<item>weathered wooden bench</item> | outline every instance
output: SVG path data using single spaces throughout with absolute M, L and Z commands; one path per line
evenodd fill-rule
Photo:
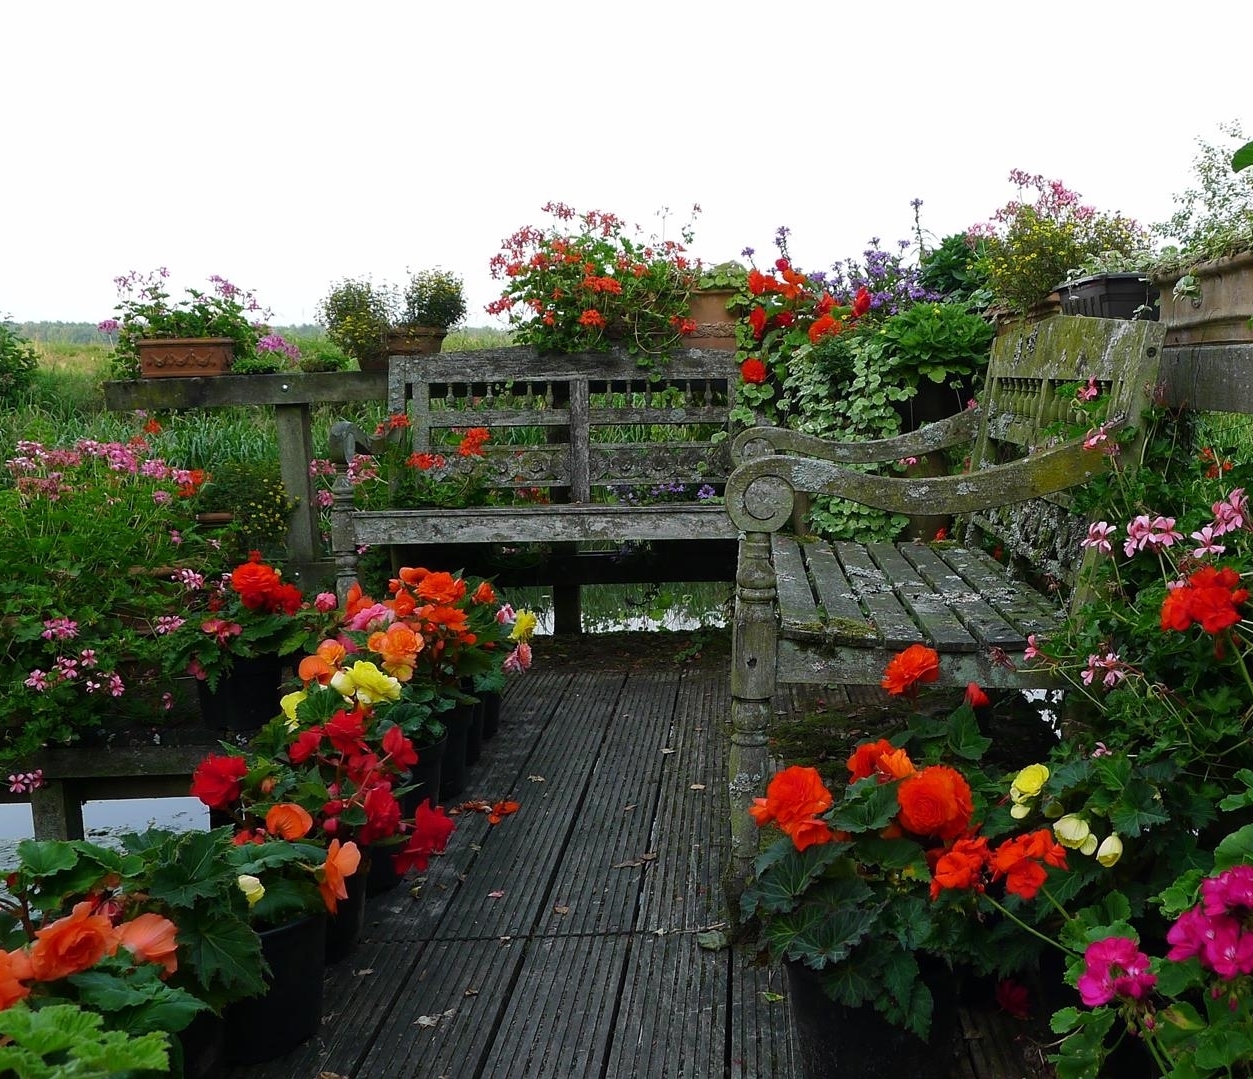
M 1088 522 L 1069 510 L 1066 491 L 1109 467 L 1108 444 L 1085 450 L 1082 436 L 1051 445 L 1045 431 L 1070 421 L 1072 403 L 1057 395 L 1058 386 L 1095 379 L 1110 423 L 1138 422 L 1157 383 L 1164 332 L 1159 324 L 1061 316 L 1018 328 L 994 341 L 980 407 L 898 438 L 863 444 L 832 444 L 785 429 L 757 428 L 740 433 L 732 450 L 738 463 L 726 486 L 726 510 L 741 532 L 732 648 L 730 781 L 732 813 L 731 887 L 746 878 L 759 841 L 747 808 L 768 778 L 767 734 L 774 696 L 787 684 L 878 686 L 890 656 L 913 643 L 927 643 L 941 654 L 941 685 L 963 686 L 973 681 L 988 689 L 1048 687 L 1048 674 L 1020 661 L 1030 633 L 1047 633 L 1064 615 L 1058 594 L 1027 580 L 1058 582 L 1075 603 L 1082 590 L 1074 588 Z M 807 495 L 834 495 L 896 513 L 954 514 L 961 542 L 830 543 L 784 531 Z M 970 446 L 970 469 L 962 474 L 920 478 L 873 475 L 846 466 L 888 462 L 965 444 Z M 985 537 L 1006 555 L 1006 564 L 996 561 L 979 542 Z
M 702 541 L 698 560 L 725 563 L 724 580 L 732 577 L 737 533 L 718 498 L 697 502 L 694 492 L 707 484 L 720 495 L 730 468 L 729 416 L 739 375 L 731 352 L 680 349 L 654 372 L 644 371 L 624 348 L 605 353 L 542 355 L 525 346 L 466 352 L 391 357 L 388 386 L 389 412 L 408 416 L 412 450 L 444 453 L 452 466 L 483 467 L 491 505 L 359 510 L 346 475 L 336 478 L 332 511 L 332 544 L 341 596 L 357 576 L 357 549 L 378 544 L 448 548 L 452 545 L 547 544 L 586 553 L 589 545 Z M 580 568 L 569 557 L 552 565 L 556 632 L 578 632 Z M 385 444 L 346 422 L 333 427 L 331 457 L 345 463 L 356 453 L 379 453 Z M 482 462 L 458 461 L 448 434 L 482 426 L 493 432 Z M 669 484 L 685 484 L 686 500 L 634 503 L 615 491 Z

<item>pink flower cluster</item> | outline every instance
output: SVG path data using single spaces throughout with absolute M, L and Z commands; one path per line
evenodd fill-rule
M 1082 682 L 1086 685 L 1092 685 L 1097 674 L 1103 670 L 1102 681 L 1106 687 L 1112 687 L 1125 678 L 1126 672 L 1126 666 L 1116 653 L 1108 652 L 1103 655 L 1091 653 L 1088 657 L 1087 667 L 1081 675 Z
M 1139 515 L 1127 526 L 1128 536 L 1124 544 L 1124 554 L 1129 558 L 1138 551 L 1148 551 L 1153 552 L 1170 547 L 1177 541 L 1182 539 L 1182 534 L 1175 529 L 1176 519 L 1172 517 Z
M 1201 903 L 1182 914 L 1167 933 L 1167 940 L 1172 946 L 1166 958 L 1179 962 L 1196 955 L 1203 966 L 1225 980 L 1253 973 L 1253 865 L 1238 865 L 1204 880 L 1201 885 Z
M 1075 983 L 1085 1006 L 1094 1007 L 1106 1004 L 1116 997 L 1136 1001 L 1146 996 L 1156 983 L 1156 976 L 1149 972 L 1149 957 L 1139 950 L 1138 942 L 1129 937 L 1113 936 L 1090 944 L 1084 952 L 1085 970 Z

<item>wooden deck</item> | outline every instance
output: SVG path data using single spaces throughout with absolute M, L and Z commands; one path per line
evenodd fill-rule
M 264 1065 L 233 1069 L 229 1079 L 440 1079 L 683 1077 L 690 1079 L 800 1079 L 790 1038 L 783 977 L 733 950 L 702 948 L 701 933 L 726 924 L 719 878 L 728 839 L 724 752 L 729 701 L 726 652 L 681 666 L 653 644 L 643 655 L 614 645 L 593 657 L 548 655 L 540 642 L 535 669 L 509 684 L 499 734 L 487 744 L 463 799 L 518 800 L 520 811 L 493 827 L 481 813 L 463 812 L 446 855 L 433 861 L 428 873 L 370 901 L 365 940 L 352 956 L 328 970 L 323 1032 L 294 1053 Z M 1010 1060 L 1002 1068 L 989 1058 L 997 1043 L 984 1016 L 969 1018 L 968 1047 L 977 1054 L 956 1066 L 955 1079 L 1028 1075 Z

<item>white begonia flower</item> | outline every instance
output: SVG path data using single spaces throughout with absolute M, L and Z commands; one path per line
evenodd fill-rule
M 238 877 L 238 885 L 248 901 L 250 908 L 262 899 L 265 893 L 265 889 L 260 880 L 256 876 L 244 874 Z
M 1053 826 L 1054 833 L 1059 844 L 1066 848 L 1080 850 L 1091 834 L 1089 825 L 1083 818 L 1074 814 L 1067 814 L 1056 821 Z
M 1120 838 L 1116 833 L 1111 833 L 1100 845 L 1096 852 L 1096 858 L 1099 864 L 1107 868 L 1111 867 L 1117 863 L 1123 851 L 1123 844 Z

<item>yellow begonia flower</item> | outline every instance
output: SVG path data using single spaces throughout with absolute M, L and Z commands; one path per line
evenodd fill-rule
M 1096 836 L 1090 833 L 1085 839 L 1079 848 L 1081 854 L 1091 857 L 1098 849 L 1098 841 Z
M 282 712 L 289 722 L 289 726 L 297 720 L 297 707 L 309 696 L 304 689 L 285 694 L 280 701 Z
M 1053 829 L 1058 843 L 1064 847 L 1080 850 L 1091 834 L 1089 825 L 1083 818 L 1073 814 L 1067 814 L 1055 822 Z
M 514 625 L 510 635 L 510 640 L 521 641 L 529 641 L 538 623 L 537 616 L 531 611 L 526 609 L 516 612 Z
M 396 701 L 400 699 L 402 688 L 399 680 L 385 673 L 374 664 L 367 661 L 357 661 L 349 670 L 358 702 L 365 705 L 373 704 L 382 701 Z
M 351 697 L 356 691 L 356 684 L 350 672 L 342 669 L 335 672 L 331 679 L 329 684 L 332 689 L 345 697 Z
M 1123 851 L 1123 844 L 1117 833 L 1112 833 L 1102 842 L 1096 852 L 1096 858 L 1099 864 L 1107 868 L 1111 867 L 1117 863 Z
M 264 897 L 265 889 L 260 880 L 255 876 L 245 874 L 238 877 L 238 886 L 244 894 L 250 906 L 254 905 Z
M 1031 812 L 1031 807 L 1025 803 L 1015 803 L 1010 810 L 1011 817 L 1015 819 L 1022 819 L 1028 816 Z
M 1011 798 L 1016 804 L 1039 794 L 1050 775 L 1049 769 L 1041 764 L 1034 764 L 1021 769 L 1011 784 Z

